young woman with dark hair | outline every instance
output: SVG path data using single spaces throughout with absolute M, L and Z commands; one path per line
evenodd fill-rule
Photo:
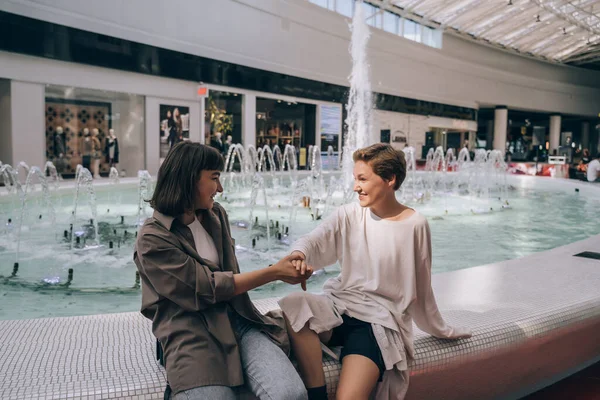
M 471 337 L 467 328 L 454 328 L 447 325 L 438 310 L 431 286 L 431 241 L 429 228 L 426 218 L 416 211 L 398 202 L 395 195 L 406 176 L 406 163 L 403 151 L 397 151 L 388 144 L 379 143 L 354 152 L 354 190 L 358 195 L 359 202 L 341 207 L 309 234 L 299 239 L 293 246 L 293 254 L 303 259 L 293 262 L 301 272 L 313 273 L 306 265 L 318 269 L 339 262 L 342 268 L 339 276 L 329 279 L 323 286 L 324 295 L 294 293 L 279 301 L 287 321 L 292 347 L 302 377 L 308 390 L 309 399 L 328 399 L 322 364 L 321 342 L 334 346 L 342 346 L 342 368 L 335 399 L 367 399 L 376 391 L 378 399 L 403 399 L 408 385 L 408 359 L 413 356 L 412 327 L 413 319 L 420 329 L 439 338 L 454 339 Z
M 304 283 L 311 273 L 301 274 L 291 262 L 299 257 L 293 254 L 268 267 L 250 272 L 240 273 L 226 212 L 214 199 L 215 195 L 223 191 L 219 178 L 224 165 L 223 157 L 213 148 L 195 143 L 183 142 L 173 146 L 159 170 L 155 190 L 150 203 L 155 212 L 140 229 L 135 248 L 134 258 L 142 280 L 142 314 L 151 320 L 153 332 L 163 348 L 167 378 L 175 399 L 234 399 L 241 385 L 245 385 L 260 399 L 306 399 L 306 390 L 296 371 L 285 353 L 287 336 L 283 322 L 259 313 L 250 300 L 247 291 L 278 279 L 291 284 Z

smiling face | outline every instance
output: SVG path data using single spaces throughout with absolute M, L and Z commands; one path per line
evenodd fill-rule
M 390 180 L 386 180 L 376 174 L 368 163 L 359 160 L 355 162 L 353 174 L 354 176 L 354 186 L 353 190 L 358 194 L 360 205 L 363 207 L 371 207 L 376 204 L 391 193 L 394 194 L 395 177 Z
M 219 193 L 224 192 L 220 182 L 220 171 L 216 170 L 202 170 L 200 178 L 196 184 L 195 209 L 212 209 L 214 202 L 214 197 Z

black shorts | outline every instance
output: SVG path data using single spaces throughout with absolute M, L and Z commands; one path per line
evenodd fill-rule
M 343 321 L 342 325 L 338 326 L 333 329 L 331 338 L 326 345 L 334 347 L 342 345 L 341 360 L 347 355 L 356 354 L 361 355 L 370 359 L 376 364 L 380 372 L 379 381 L 381 381 L 385 368 L 385 364 L 382 357 L 381 352 L 373 332 L 371 324 L 348 316 L 344 314 L 342 317 Z

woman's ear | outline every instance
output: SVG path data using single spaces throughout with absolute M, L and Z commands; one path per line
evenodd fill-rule
M 394 175 L 391 179 L 387 180 L 387 182 L 388 186 L 394 188 L 396 180 L 396 176 Z

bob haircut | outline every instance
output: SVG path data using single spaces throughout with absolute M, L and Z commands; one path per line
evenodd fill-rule
M 176 217 L 187 211 L 194 209 L 196 188 L 203 170 L 212 170 L 221 171 L 224 167 L 224 160 L 220 153 L 212 147 L 192 142 L 179 142 L 168 153 L 158 172 L 157 181 L 153 196 L 149 202 L 152 208 L 165 215 Z
M 394 190 L 398 190 L 406 177 L 406 159 L 403 151 L 395 150 L 390 144 L 378 143 L 365 148 L 356 150 L 353 154 L 353 162 L 362 161 L 371 166 L 375 174 L 386 180 L 390 180 L 395 176 L 396 180 L 394 186 Z

